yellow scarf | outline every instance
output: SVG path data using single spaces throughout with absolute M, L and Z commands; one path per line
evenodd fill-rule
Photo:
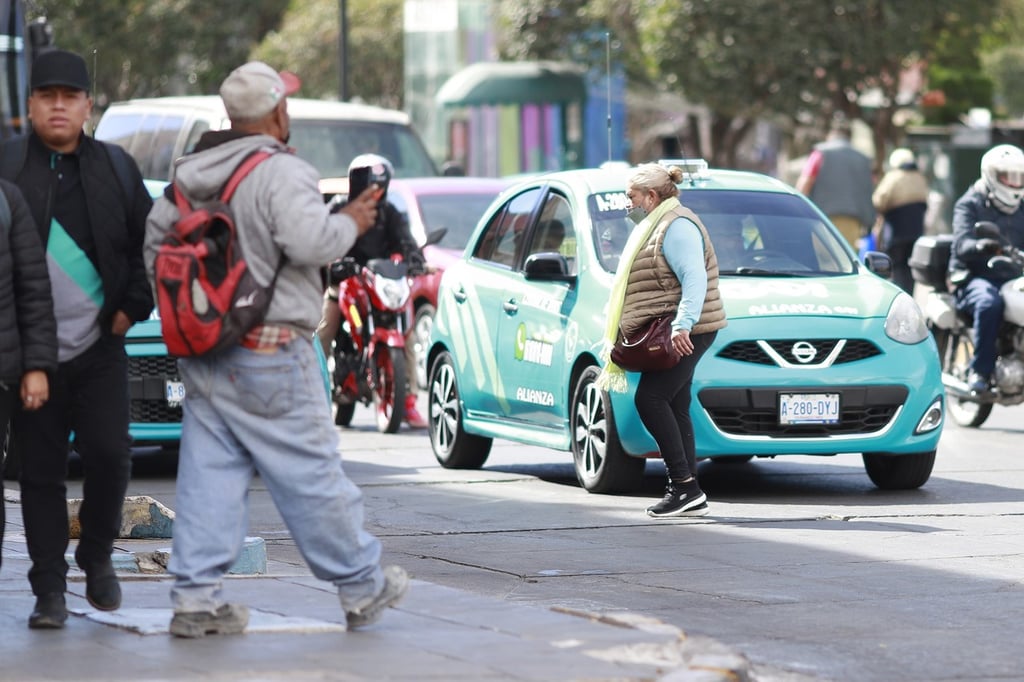
M 640 249 L 646 244 L 654 230 L 664 216 L 681 205 L 677 197 L 672 197 L 663 201 L 634 228 L 622 252 L 614 278 L 607 313 L 606 326 L 600 356 L 605 365 L 596 382 L 598 387 L 607 391 L 625 393 L 628 387 L 625 371 L 610 360 L 610 352 L 618 336 L 626 289 L 633 263 Z

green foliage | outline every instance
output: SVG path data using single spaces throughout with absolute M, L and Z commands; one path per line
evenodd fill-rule
M 302 96 L 318 98 L 337 98 L 340 92 L 340 71 L 339 38 L 340 16 L 338 0 L 292 0 L 279 30 L 271 32 L 253 52 L 252 57 L 299 74 L 303 81 Z M 347 0 L 349 38 L 348 57 L 348 82 L 350 98 L 393 108 L 401 108 L 403 97 L 403 0 Z
M 996 100 L 1002 105 L 997 113 L 1003 116 L 1020 117 L 1024 114 L 1024 90 L 1020 88 L 1020 83 L 1024 82 L 1024 47 L 1014 45 L 999 48 L 983 56 L 982 60 L 985 73 L 992 82 Z
M 246 60 L 254 43 L 277 24 L 288 0 L 86 0 L 35 0 L 28 3 L 28 19 L 46 16 L 54 28 L 55 43 L 60 47 L 78 52 L 86 57 L 94 74 L 95 103 L 101 107 L 110 101 L 143 96 L 213 93 L 229 71 Z
M 934 66 L 929 71 L 929 82 L 931 87 L 945 94 L 945 102 L 939 106 L 924 109 L 925 122 L 929 124 L 947 124 L 959 122 L 963 114 L 973 107 L 991 108 L 993 99 L 993 82 L 978 71 Z

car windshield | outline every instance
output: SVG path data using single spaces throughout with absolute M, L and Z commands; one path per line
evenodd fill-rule
M 394 165 L 396 177 L 417 177 L 438 175 L 436 167 L 420 140 L 406 126 L 370 121 L 301 119 L 292 117 L 289 144 L 295 148 L 297 155 L 315 166 L 322 177 L 347 177 L 350 162 L 356 155 L 373 152 L 385 157 Z
M 746 276 L 815 276 L 848 274 L 856 271 L 856 262 L 844 246 L 836 230 L 824 223 L 806 200 L 796 195 L 757 191 L 685 189 L 680 197 L 683 205 L 695 212 L 708 230 L 718 258 L 720 274 Z M 624 192 L 595 193 L 588 198 L 599 259 L 605 269 L 614 272 L 633 225 L 626 216 L 629 204 Z
M 446 248 L 463 251 L 478 221 L 497 194 L 465 193 L 447 193 L 445 194 L 419 194 L 417 200 L 424 224 L 425 235 L 442 228 L 447 230 L 443 238 L 437 245 Z M 399 205 L 400 201 L 396 192 L 392 200 L 403 213 L 407 208 Z

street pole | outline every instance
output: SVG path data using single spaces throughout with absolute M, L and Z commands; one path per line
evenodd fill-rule
M 348 101 L 349 97 L 348 84 L 348 33 L 347 0 L 339 0 L 339 97 L 340 101 Z

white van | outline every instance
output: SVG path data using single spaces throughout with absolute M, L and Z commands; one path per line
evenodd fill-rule
M 318 169 L 322 178 L 347 177 L 349 162 L 358 154 L 371 152 L 381 154 L 392 162 L 397 176 L 406 178 L 438 175 L 437 168 L 405 113 L 373 106 L 342 102 L 289 98 L 288 109 L 291 120 L 291 136 L 289 142 L 299 155 Z M 95 138 L 123 146 L 133 157 L 147 180 L 171 181 L 174 160 L 191 151 L 204 131 L 229 128 L 230 124 L 219 96 L 187 96 L 129 100 L 113 104 L 103 113 L 95 132 Z

